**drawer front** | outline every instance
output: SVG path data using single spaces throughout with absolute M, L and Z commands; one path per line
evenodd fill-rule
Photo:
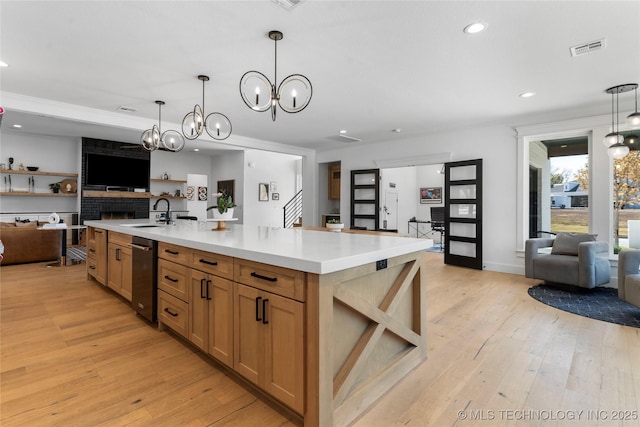
M 184 265 L 189 265 L 191 261 L 192 249 L 186 248 L 185 247 L 162 242 L 160 242 L 158 246 L 158 257 L 164 259 L 178 263 Z
M 162 290 L 186 302 L 189 302 L 188 289 L 188 267 L 161 259 L 158 262 L 158 289 Z
M 289 298 L 303 302 L 305 301 L 305 282 L 306 276 L 304 272 L 236 258 L 234 261 L 234 281 L 241 283 Z
M 127 246 L 127 244 L 132 242 L 132 236 L 130 235 L 125 234 L 116 232 L 109 231 L 108 236 L 108 242 L 110 243 L 114 243 L 119 244 L 123 246 Z
M 86 260 L 87 272 L 87 273 L 95 278 L 97 273 L 96 259 L 94 254 L 93 258 L 92 256 L 87 256 Z
M 158 315 L 159 321 L 186 338 L 188 329 L 188 304 L 182 300 L 178 299 L 167 293 L 160 290 L 158 292 Z
M 86 251 L 87 255 L 87 258 L 94 257 L 95 259 L 96 253 L 96 244 L 95 240 L 89 240 L 87 243 Z
M 233 279 L 233 258 L 228 256 L 211 253 L 197 250 L 193 250 L 192 257 L 191 267 L 200 271 L 201 271 L 224 278 Z

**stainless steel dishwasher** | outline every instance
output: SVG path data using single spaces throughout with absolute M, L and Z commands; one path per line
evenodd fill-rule
M 157 318 L 157 310 L 156 306 L 157 294 L 157 270 L 156 266 L 157 252 L 157 242 L 153 240 L 137 237 L 134 236 L 130 246 L 132 249 L 132 306 L 135 311 L 150 322 L 155 322 Z

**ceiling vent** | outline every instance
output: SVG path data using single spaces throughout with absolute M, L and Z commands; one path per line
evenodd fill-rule
M 349 136 L 345 134 L 337 134 L 337 135 L 329 137 L 327 138 L 329 139 L 341 142 L 349 143 L 354 142 L 358 142 L 362 141 L 362 139 L 355 137 Z
M 124 106 L 120 106 L 115 109 L 118 111 L 120 111 L 130 113 L 138 111 L 135 108 L 131 107 Z
M 594 41 L 574 46 L 570 48 L 571 54 L 573 57 L 593 52 L 594 51 L 599 50 L 606 47 L 606 39 L 602 39 Z
M 286 10 L 291 10 L 300 3 L 303 1 L 301 0 L 273 0 L 271 1 L 277 4 Z

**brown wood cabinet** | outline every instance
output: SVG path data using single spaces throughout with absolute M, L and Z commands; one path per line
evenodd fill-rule
M 129 301 L 132 301 L 132 251 L 131 247 L 123 245 L 120 240 L 111 241 L 111 233 L 110 233 L 108 245 L 108 273 L 107 286 Z
M 341 171 L 341 164 L 331 164 L 328 168 L 328 198 L 331 200 L 340 200 Z
M 93 277 L 100 283 L 106 286 L 107 282 L 108 273 L 107 269 L 108 261 L 107 230 L 99 229 L 92 227 L 88 227 L 87 234 L 87 273 Z
M 233 283 L 229 280 L 193 269 L 190 272 L 189 336 L 189 340 L 195 345 L 228 366 L 233 367 Z
M 240 374 L 299 413 L 304 413 L 304 304 L 300 302 L 248 286 L 236 283 L 234 287 L 234 369 Z

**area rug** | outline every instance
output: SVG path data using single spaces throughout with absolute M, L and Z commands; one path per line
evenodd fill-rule
M 85 247 L 81 246 L 77 246 L 79 247 L 71 247 L 67 248 L 67 258 L 71 260 L 73 260 L 77 262 L 85 261 L 86 259 L 86 251 Z
M 442 253 L 443 251 L 440 243 L 434 243 L 433 246 L 430 247 L 425 250 L 428 252 L 433 252 Z
M 528 292 L 531 297 L 545 304 L 564 311 L 590 318 L 612 323 L 640 328 L 640 309 L 618 298 L 618 289 L 600 287 L 596 288 L 572 291 L 565 290 L 552 286 L 541 284 L 529 288 Z

